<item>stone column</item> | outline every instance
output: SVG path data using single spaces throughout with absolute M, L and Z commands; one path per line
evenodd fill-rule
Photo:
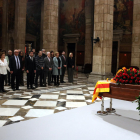
M 132 44 L 131 59 L 131 66 L 138 66 L 140 69 L 140 1 L 138 0 L 134 0 L 133 15 L 133 27 L 132 40 Z
M 43 47 L 43 30 L 44 16 L 44 1 L 42 1 L 41 6 L 41 21 L 40 34 L 40 49 L 44 48 Z
M 43 31 L 43 48 L 47 50 L 45 51 L 49 51 L 53 50 L 54 52 L 58 50 L 58 10 L 59 0 L 44 0 L 44 16 Z
M 100 42 L 95 44 L 94 42 L 93 51 L 93 57 L 92 72 L 89 77 L 89 82 L 91 82 L 95 83 L 99 80 L 109 78 L 111 77 L 111 73 L 112 49 L 113 31 L 113 12 L 114 0 L 95 0 L 94 15 L 94 39 L 98 37 L 100 38 Z
M 3 0 L 3 14 L 2 18 L 3 16 L 2 21 L 2 49 L 3 49 L 7 50 L 8 48 L 8 0 Z
M 85 64 L 89 63 L 90 65 L 92 62 L 92 45 L 91 38 L 93 35 L 93 29 L 92 16 L 93 12 L 92 14 L 93 10 L 93 0 L 86 0 L 85 7 Z
M 26 27 L 26 12 L 27 4 L 27 0 L 16 0 L 15 3 L 15 37 L 14 39 L 15 43 L 15 47 L 13 48 L 17 49 L 21 49 L 24 53 L 25 49 L 25 43 Z

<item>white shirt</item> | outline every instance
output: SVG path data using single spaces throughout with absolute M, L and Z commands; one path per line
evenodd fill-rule
M 4 58 L 4 63 L 0 58 L 0 74 L 6 75 L 7 73 L 7 69 L 10 73 L 10 70 L 8 66 L 7 60 L 5 59 Z

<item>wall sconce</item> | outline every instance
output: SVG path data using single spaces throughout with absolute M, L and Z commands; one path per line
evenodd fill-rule
M 98 39 L 93 39 L 93 37 L 91 37 L 92 43 L 94 40 L 94 43 L 96 43 L 100 41 L 99 37 L 96 38 Z

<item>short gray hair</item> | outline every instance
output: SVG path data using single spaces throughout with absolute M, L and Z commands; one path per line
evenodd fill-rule
M 47 52 L 47 56 L 49 53 L 51 52 Z
M 17 49 L 15 49 L 14 52 L 19 50 Z
M 45 51 L 45 49 L 42 49 L 42 51 Z

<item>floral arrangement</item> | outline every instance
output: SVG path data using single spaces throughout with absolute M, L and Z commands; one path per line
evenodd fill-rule
M 140 114 L 140 94 L 138 98 L 137 96 L 136 99 L 134 102 L 138 103 L 138 105 L 136 109 L 139 111 L 139 116 Z
M 116 76 L 110 81 L 112 82 L 120 84 L 133 84 L 140 85 L 140 70 L 138 70 L 134 68 L 130 67 L 132 68 L 126 69 L 124 66 L 123 68 L 119 70 L 116 74 Z

